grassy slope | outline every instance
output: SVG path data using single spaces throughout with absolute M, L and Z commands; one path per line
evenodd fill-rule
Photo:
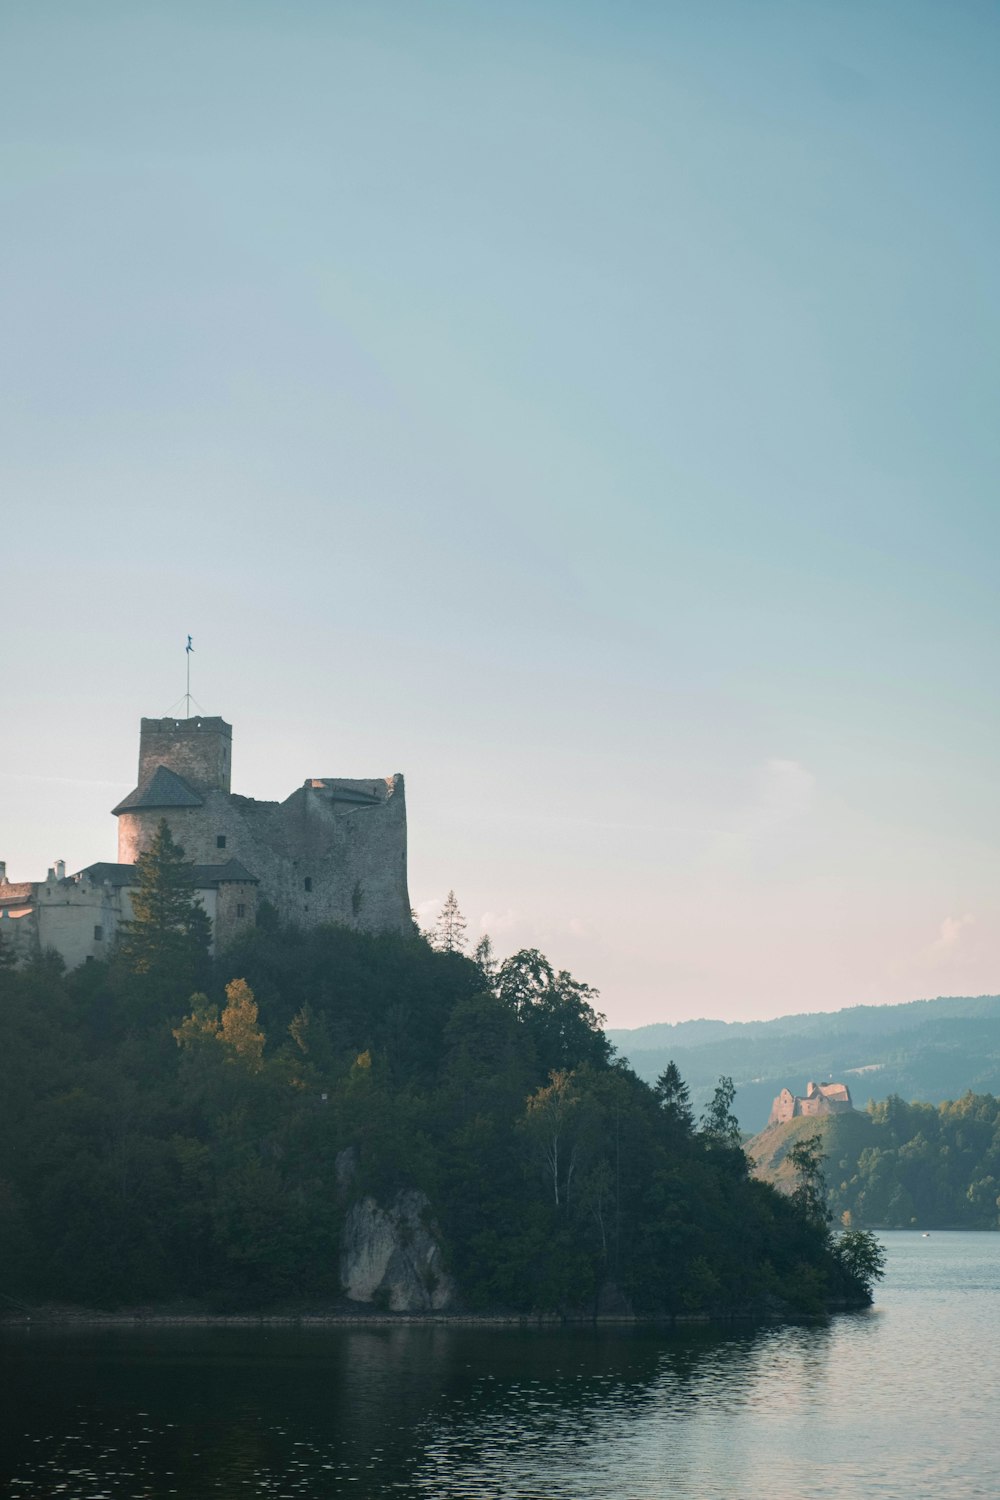
M 798 1141 L 818 1133 L 821 1137 L 826 1161 L 824 1170 L 830 1184 L 838 1183 L 842 1174 L 851 1172 L 861 1151 L 873 1141 L 874 1126 L 868 1114 L 859 1110 L 819 1119 L 800 1117 L 783 1124 L 768 1127 L 747 1144 L 746 1150 L 755 1163 L 755 1175 L 785 1191 L 790 1191 L 794 1184 L 794 1175 L 786 1154 Z

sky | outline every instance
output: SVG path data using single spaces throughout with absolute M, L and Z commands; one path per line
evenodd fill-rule
M 116 855 L 113 804 L 135 784 L 139 717 L 179 712 L 189 632 L 196 706 L 234 724 L 234 789 L 282 799 L 308 776 L 406 774 L 412 902 L 426 924 L 453 887 L 474 938 L 488 930 L 501 954 L 529 945 L 601 990 L 601 1008 L 617 1027 L 706 1016 L 740 1019 L 1000 989 L 1000 800 L 997 796 L 1000 244 L 1000 11 L 990 0 L 715 0 L 710 4 L 596 0 L 237 0 L 4 2 L 0 12 L 0 598 L 5 649 L 0 699 L 0 852 L 12 879 L 39 879 L 56 857 L 73 869 Z

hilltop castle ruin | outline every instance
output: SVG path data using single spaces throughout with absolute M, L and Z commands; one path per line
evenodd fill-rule
M 269 901 L 283 921 L 307 927 L 334 922 L 369 931 L 407 932 L 411 922 L 406 866 L 406 814 L 402 774 L 365 779 L 309 778 L 282 802 L 260 801 L 231 792 L 232 727 L 220 717 L 142 719 L 137 787 L 112 810 L 118 819 L 118 861 L 96 863 L 68 877 L 61 861 L 49 869 L 46 881 L 11 883 L 0 861 L 0 933 L 23 958 L 54 948 L 70 967 L 109 954 L 120 923 L 131 918 L 130 890 L 137 884 L 136 859 L 149 847 L 162 818 L 194 867 L 194 886 L 212 921 L 215 946 L 224 949 L 240 931 L 254 924 L 259 903 Z
M 820 1117 L 852 1110 L 853 1106 L 848 1086 L 843 1083 L 818 1084 L 810 1080 L 805 1096 L 794 1096 L 787 1087 L 782 1089 L 774 1101 L 767 1125 L 779 1124 L 800 1116 Z

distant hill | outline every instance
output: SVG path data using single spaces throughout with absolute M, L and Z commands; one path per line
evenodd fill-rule
M 737 1088 L 735 1108 L 744 1130 L 758 1133 L 765 1125 L 774 1097 L 783 1085 L 801 1095 L 809 1079 L 846 1081 L 857 1106 L 893 1095 L 937 1103 L 968 1091 L 1000 1093 L 1000 996 L 943 997 L 888 1006 L 857 1006 L 835 1012 L 792 1015 L 762 1022 L 687 1021 L 608 1031 L 609 1038 L 643 1080 L 653 1081 L 673 1057 L 690 1088 L 695 1108 L 704 1108 L 720 1075 L 732 1076 Z

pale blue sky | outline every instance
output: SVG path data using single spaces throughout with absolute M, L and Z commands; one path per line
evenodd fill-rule
M 283 797 L 308 774 L 407 773 L 412 897 L 428 913 L 453 885 L 474 930 L 485 920 L 502 950 L 534 942 L 600 989 L 617 1025 L 706 1014 L 736 1017 L 1000 987 L 1000 800 L 997 796 L 998 458 L 1000 11 L 977 3 L 326 3 L 6 4 L 0 7 L 0 548 L 5 640 L 0 849 L 13 877 L 36 878 L 56 856 L 76 867 L 114 854 L 113 801 L 133 782 L 139 716 L 167 712 L 183 692 L 183 639 L 194 634 L 197 701 L 235 723 L 235 780 L 247 794 Z

